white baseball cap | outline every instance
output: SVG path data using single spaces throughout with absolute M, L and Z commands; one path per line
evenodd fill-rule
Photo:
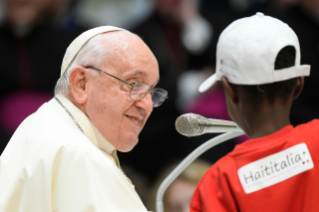
M 68 47 L 63 59 L 61 70 L 61 76 L 63 75 L 78 53 L 81 49 L 90 39 L 99 34 L 100 34 L 113 31 L 125 31 L 127 30 L 111 26 L 102 26 L 100 27 L 94 28 L 87 31 L 78 36 Z
M 267 84 L 286 80 L 302 76 L 309 76 L 310 72 L 310 65 L 300 65 L 300 48 L 298 38 L 292 29 L 285 23 L 277 19 L 267 16 L 262 13 L 258 13 L 253 16 L 237 20 L 230 24 L 220 35 L 217 45 L 217 49 L 216 72 L 199 86 L 199 91 L 203 92 L 207 90 L 218 80 L 220 81 L 222 76 L 227 77 L 228 81 L 234 84 L 245 85 L 256 85 Z M 278 70 L 275 70 L 275 61 L 280 50 L 287 46 L 293 46 L 296 51 L 295 65 L 291 67 Z

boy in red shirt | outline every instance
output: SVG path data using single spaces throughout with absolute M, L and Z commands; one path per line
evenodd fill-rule
M 310 65 L 300 65 L 300 49 L 297 36 L 288 25 L 274 18 L 258 13 L 254 16 L 237 20 L 227 27 L 220 36 L 217 46 L 217 56 L 216 73 L 205 81 L 200 88 L 201 92 L 205 91 L 217 81 L 221 81 L 226 97 L 228 113 L 231 117 L 245 132 L 250 139 L 242 144 L 236 146 L 234 150 L 214 164 L 201 180 L 195 192 L 191 202 L 191 212 L 198 212 L 289 212 L 306 212 L 319 211 L 319 153 L 319 120 L 314 120 L 308 123 L 294 127 L 290 124 L 289 115 L 292 102 L 301 93 L 304 82 L 304 76 L 309 76 L 310 70 Z

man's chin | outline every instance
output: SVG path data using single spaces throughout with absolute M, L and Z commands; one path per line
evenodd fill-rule
M 119 148 L 117 150 L 124 153 L 126 152 L 130 152 L 137 144 L 139 140 L 138 137 L 134 137 L 136 138 L 131 138 L 126 141 L 123 141 L 124 145 L 123 145 Z

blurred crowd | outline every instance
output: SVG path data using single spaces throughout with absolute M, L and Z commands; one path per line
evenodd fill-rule
M 62 59 L 67 47 L 73 39 L 86 29 L 78 24 L 72 10 L 72 8 L 77 1 L 69 0 L 3 0 L 1 4 L 0 46 L 1 74 L 3 80 L 0 86 L 0 147 L 2 151 L 13 133 L 19 125 L 27 116 L 36 111 L 39 106 L 53 97 L 53 88 L 59 76 Z
M 260 12 L 281 19 L 294 29 L 299 38 L 301 46 L 301 64 L 311 64 L 311 75 L 306 79 L 304 91 L 292 107 L 291 120 L 294 125 L 306 122 L 319 117 L 319 101 L 312 95 L 318 91 L 317 85 L 319 81 L 319 0 L 1 0 L 0 5 L 0 58 L 2 82 L 0 84 L 0 153 L 3 151 L 12 134 L 25 117 L 36 111 L 39 106 L 53 97 L 53 88 L 59 76 L 62 59 L 67 47 L 75 37 L 88 28 L 104 25 L 111 25 L 125 28 L 139 35 L 151 49 L 158 60 L 160 69 L 160 81 L 158 86 L 168 90 L 169 98 L 162 106 L 154 110 L 140 137 L 139 143 L 131 153 L 119 154 L 124 169 L 133 181 L 144 202 L 149 201 L 149 194 L 160 178 L 160 173 L 173 162 L 188 155 L 191 151 L 214 135 L 208 135 L 192 138 L 185 138 L 177 133 L 174 126 L 176 118 L 183 113 L 192 112 L 210 118 L 229 119 L 221 86 L 217 85 L 204 94 L 197 93 L 199 84 L 214 72 L 216 44 L 221 31 L 234 20 Z M 220 144 L 200 157 L 211 164 L 232 150 L 235 144 L 245 141 L 246 136 Z M 177 209 L 168 212 L 186 211 Z

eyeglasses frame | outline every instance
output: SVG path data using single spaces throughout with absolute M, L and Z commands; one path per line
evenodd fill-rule
M 131 92 L 136 85 L 138 83 L 131 83 L 124 80 L 120 78 L 106 72 L 100 69 L 93 66 L 87 66 L 84 68 L 89 69 L 93 69 L 105 74 L 114 78 L 128 85 L 132 86 L 132 90 L 131 88 L 129 97 L 134 101 L 138 101 L 144 98 L 148 91 L 149 92 L 153 95 L 154 89 L 150 88 L 141 99 L 137 100 L 132 99 L 131 96 Z M 168 100 L 168 96 L 166 96 L 164 100 L 157 106 L 153 106 L 156 107 L 160 106 L 167 98 Z M 141 83 L 140 81 L 139 83 Z M 144 82 L 143 84 L 145 84 Z

